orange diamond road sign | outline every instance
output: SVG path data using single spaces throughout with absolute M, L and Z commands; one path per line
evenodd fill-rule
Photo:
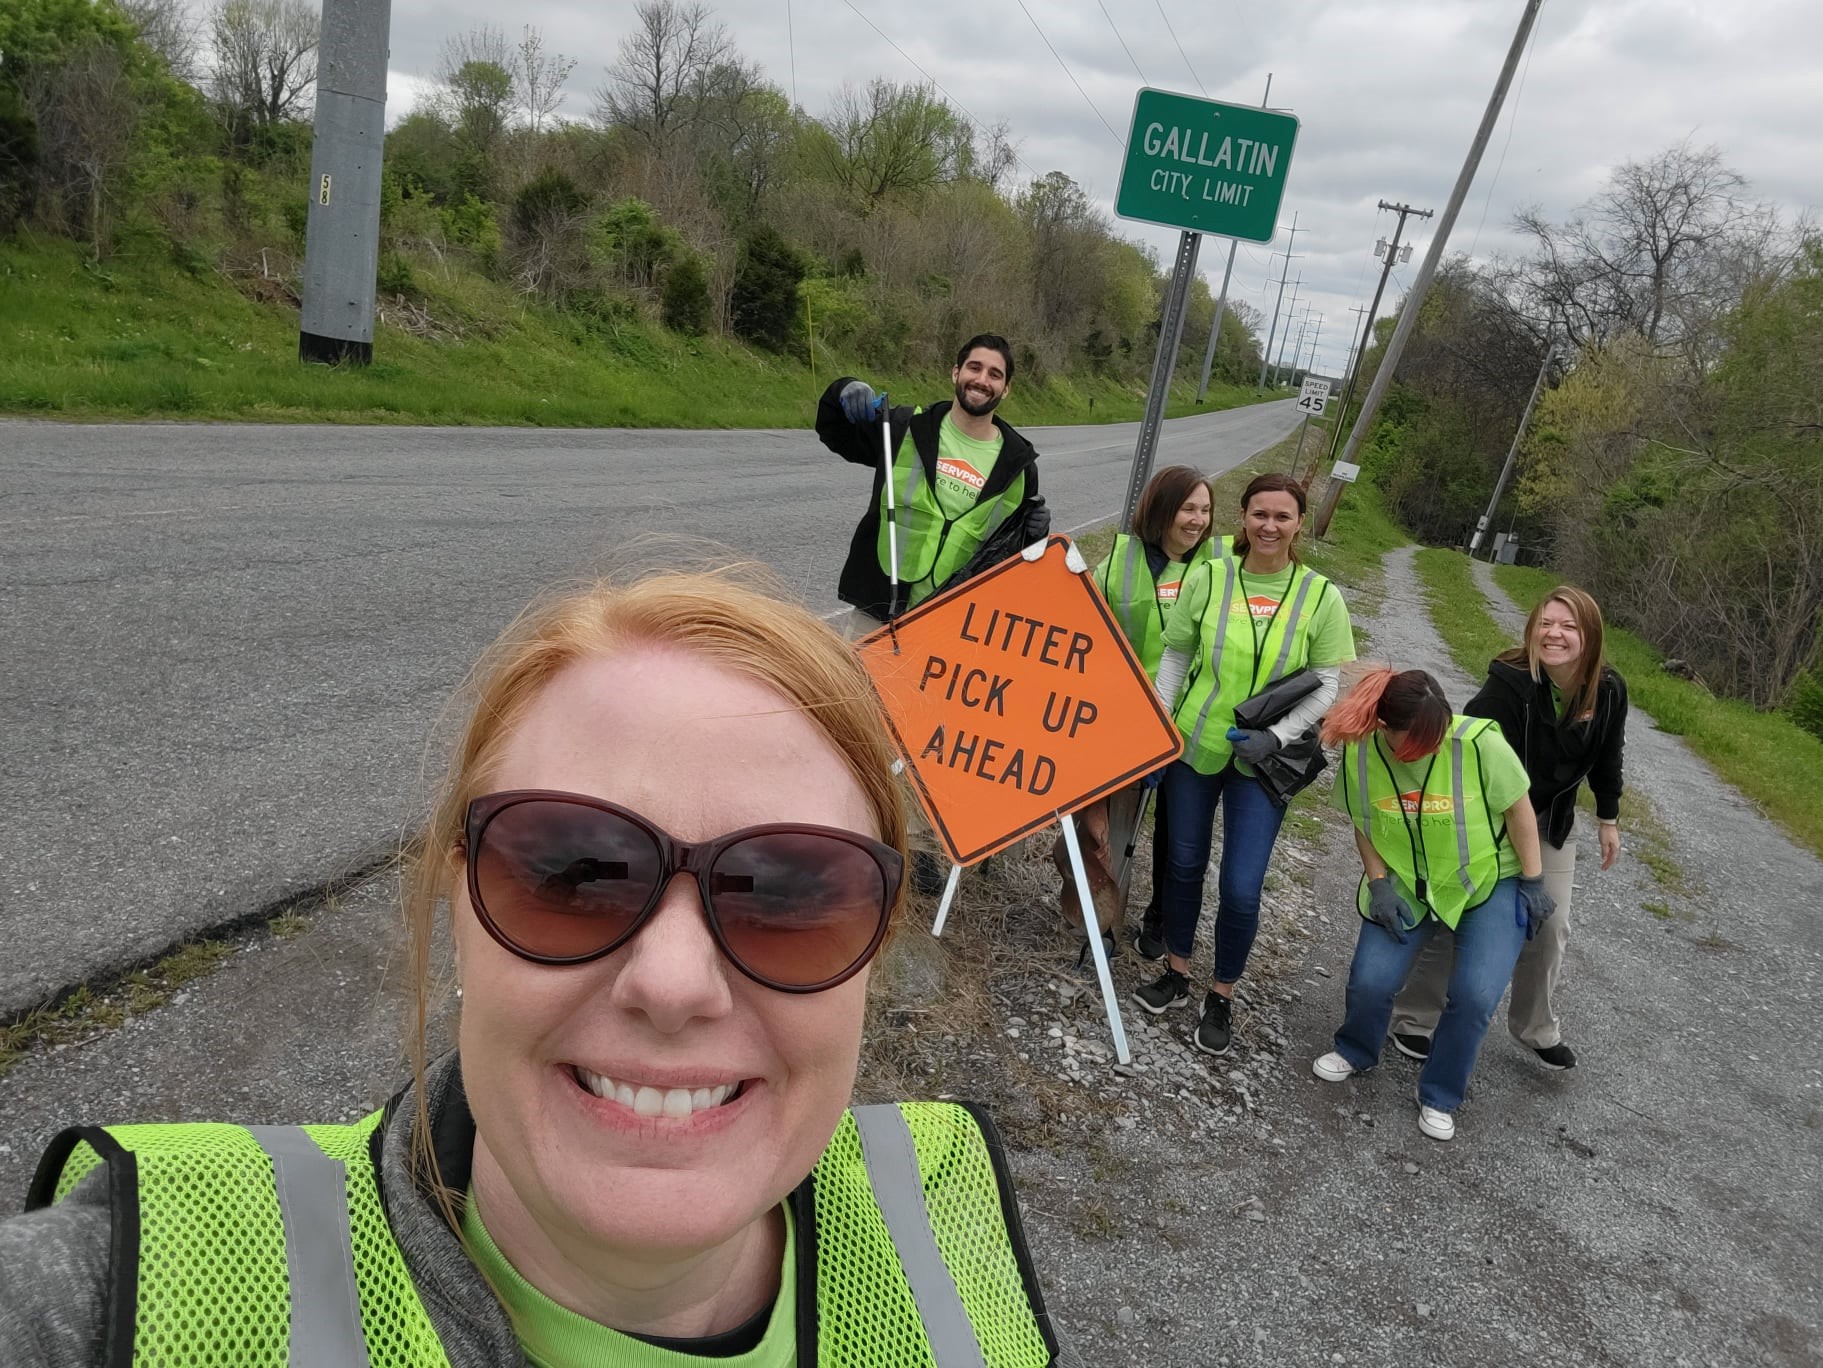
M 922 807 L 952 861 L 971 865 L 1179 756 L 1184 743 L 1098 589 L 1070 539 L 1056 535 L 916 607 L 856 645 L 881 697 Z

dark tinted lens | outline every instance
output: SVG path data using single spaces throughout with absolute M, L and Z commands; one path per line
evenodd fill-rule
M 660 851 L 650 835 L 616 814 L 573 804 L 530 799 L 504 808 L 486 825 L 474 856 L 482 911 L 508 940 L 532 954 L 553 958 L 578 958 L 600 951 L 628 931 L 657 884 L 661 867 Z
M 711 869 L 710 884 L 714 914 L 729 951 L 753 973 L 777 983 L 801 987 L 824 983 L 854 967 L 867 953 L 883 923 L 886 907 L 885 878 L 869 852 L 832 836 L 801 832 L 756 834 L 724 850 Z

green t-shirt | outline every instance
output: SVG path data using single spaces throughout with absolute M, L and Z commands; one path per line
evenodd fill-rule
M 940 425 L 935 491 L 937 500 L 947 519 L 959 518 L 974 508 L 1000 457 L 1004 439 L 997 427 L 989 440 L 978 440 L 963 433 L 946 413 Z
M 1486 799 L 1494 815 L 1502 814 L 1528 792 L 1531 782 L 1521 761 L 1496 725 L 1483 729 L 1474 742 L 1479 752 Z M 1380 756 L 1386 757 L 1398 793 L 1415 797 L 1428 777 L 1447 776 L 1450 763 L 1447 738 L 1435 754 L 1407 765 L 1392 757 L 1391 750 L 1382 740 L 1378 753 L 1369 762 L 1375 775 L 1383 773 L 1379 768 Z M 1520 874 L 1520 860 L 1510 839 L 1499 843 L 1499 877 L 1503 879 Z M 1478 789 L 1467 796 L 1466 816 L 1471 823 L 1484 820 L 1476 810 L 1482 795 Z M 1332 787 L 1331 804 L 1340 811 L 1349 811 L 1343 783 L 1339 780 Z M 1409 889 L 1395 877 L 1395 887 L 1415 909 L 1419 906 Z M 1496 830 L 1504 829 L 1504 821 L 1496 821 Z M 1371 737 L 1362 744 L 1375 744 Z M 1439 768 L 1432 770 L 1433 758 Z
M 785 1210 L 787 1233 L 782 1262 L 780 1290 L 760 1343 L 748 1352 L 727 1357 L 701 1356 L 653 1345 L 603 1325 L 559 1305 L 526 1281 L 501 1253 L 485 1229 L 471 1191 L 462 1222 L 463 1235 L 483 1275 L 496 1290 L 512 1320 L 528 1362 L 535 1368 L 705 1368 L 793 1368 L 796 1362 L 795 1234 L 788 1206 Z
M 1165 621 L 1164 640 L 1166 647 L 1194 654 L 1198 648 L 1198 627 L 1212 594 L 1218 595 L 1226 574 L 1221 559 L 1199 562 L 1185 578 L 1174 609 Z M 1320 668 L 1340 665 L 1356 658 L 1350 619 L 1341 595 L 1332 583 L 1307 621 L 1310 666 Z M 1288 564 L 1284 570 L 1272 575 L 1242 574 L 1237 582 L 1244 587 L 1258 644 L 1264 641 L 1271 622 L 1291 583 L 1294 566 Z M 1213 628 L 1215 612 L 1209 616 Z

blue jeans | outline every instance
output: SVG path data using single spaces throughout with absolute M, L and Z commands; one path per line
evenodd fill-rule
M 1523 918 L 1516 924 L 1518 879 L 1502 879 L 1484 902 L 1466 911 L 1453 934 L 1431 915 L 1409 933 L 1403 944 L 1375 923 L 1362 921 L 1347 988 L 1345 1020 L 1335 1036 L 1335 1050 L 1359 1071 L 1376 1065 L 1387 1035 L 1393 1000 L 1420 951 L 1433 935 L 1454 936 L 1454 961 L 1445 1004 L 1418 1082 L 1420 1103 L 1450 1113 L 1460 1107 L 1488 1025 L 1506 989 L 1525 938 Z
M 1182 760 L 1170 764 L 1160 786 L 1168 829 L 1161 900 L 1168 951 L 1184 959 L 1190 956 L 1202 907 L 1204 878 L 1209 864 L 1216 809 L 1219 803 L 1224 817 L 1222 860 L 1219 874 L 1214 982 L 1231 984 L 1242 976 L 1258 927 L 1261 892 L 1269 860 L 1284 814 L 1255 779 L 1240 774 L 1231 763 L 1215 776 L 1203 775 Z

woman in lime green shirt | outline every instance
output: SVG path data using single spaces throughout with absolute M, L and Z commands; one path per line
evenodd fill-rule
M 829 627 L 728 573 L 659 575 L 624 588 L 599 586 L 534 605 L 489 652 L 471 678 L 472 710 L 408 868 L 413 1082 L 386 1108 L 351 1126 L 161 1125 L 71 1129 L 50 1146 L 24 1215 L 0 1225 L 0 1359 L 13 1368 L 74 1368 L 106 1361 L 280 1368 L 287 1363 L 654 1368 L 712 1361 L 744 1368 L 968 1360 L 997 1368 L 1065 1363 L 1024 1244 L 1000 1148 L 986 1118 L 956 1103 L 851 1107 L 870 966 L 900 910 L 907 820 L 889 736 L 861 662 Z M 448 962 L 461 989 L 455 1051 L 433 1061 L 428 1041 L 437 966 Z

